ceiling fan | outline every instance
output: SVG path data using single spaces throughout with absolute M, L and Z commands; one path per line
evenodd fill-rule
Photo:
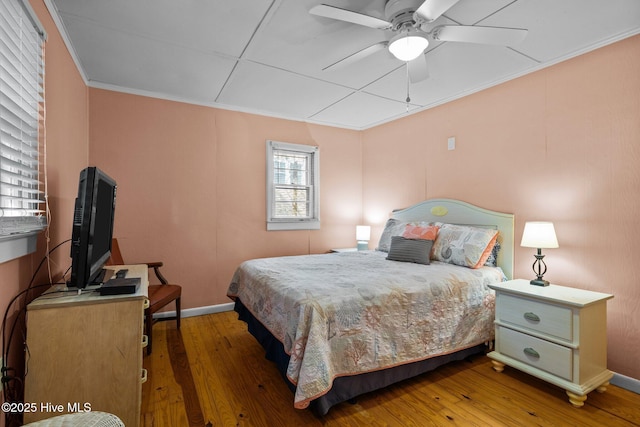
M 350 55 L 322 69 L 329 70 L 351 64 L 380 50 L 387 49 L 399 60 L 406 61 L 410 81 L 415 83 L 428 78 L 426 59 L 423 53 L 428 46 L 430 40 L 460 42 L 466 42 L 507 46 L 515 45 L 524 39 L 528 31 L 525 29 L 494 27 L 451 25 L 439 25 L 429 31 L 430 25 L 460 0 L 387 0 L 384 13 L 386 20 L 337 7 L 324 4 L 317 5 L 310 9 L 309 14 L 339 20 L 382 30 L 391 30 L 394 35 L 387 41 L 376 43 Z

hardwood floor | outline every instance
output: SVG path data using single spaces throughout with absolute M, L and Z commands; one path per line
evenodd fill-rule
M 293 396 L 273 364 L 265 359 L 262 348 L 246 330 L 246 325 L 238 320 L 235 311 L 183 319 L 180 333 L 175 328 L 175 321 L 159 322 L 154 327 L 154 348 L 151 356 L 145 356 L 144 365 L 148 370 L 148 380 L 143 386 L 141 425 L 146 427 L 241 426 L 542 426 L 621 426 L 640 425 L 640 395 L 611 385 L 605 393 L 591 392 L 584 407 L 577 409 L 569 404 L 564 390 L 508 367 L 501 374 L 494 371 L 488 358 L 480 355 L 466 361 L 449 364 L 434 371 L 358 398 L 356 404 L 344 403 L 332 408 L 326 416 L 318 418 L 309 411 L 293 409 Z

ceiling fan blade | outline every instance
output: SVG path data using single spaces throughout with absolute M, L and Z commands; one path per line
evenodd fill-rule
M 407 62 L 408 71 L 410 83 L 417 83 L 421 81 L 426 80 L 429 76 L 425 54 L 421 54 L 415 59 L 411 61 Z
M 487 44 L 507 46 L 515 45 L 523 41 L 529 31 L 524 29 L 493 27 L 465 26 L 438 26 L 433 31 L 433 36 L 434 40 Z
M 432 22 L 438 18 L 449 9 L 456 4 L 460 0 L 425 0 L 422 4 L 416 11 L 414 14 L 414 20 L 419 23 L 427 23 Z
M 378 18 L 329 5 L 323 4 L 315 6 L 309 10 L 309 13 L 317 16 L 329 18 L 348 22 L 373 28 L 378 29 L 387 29 L 391 27 L 391 23 L 387 21 Z
M 339 69 L 343 67 L 354 63 L 362 59 L 379 51 L 387 48 L 388 42 L 380 42 L 370 46 L 363 49 L 340 60 L 324 68 L 323 67 L 323 71 L 334 70 Z

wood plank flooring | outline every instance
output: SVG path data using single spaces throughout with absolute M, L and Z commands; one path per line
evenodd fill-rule
M 501 374 L 494 371 L 488 358 L 480 355 L 465 361 L 452 363 L 434 371 L 358 398 L 356 404 L 344 403 L 334 407 L 321 419 L 309 411 L 293 409 L 293 396 L 273 364 L 264 358 L 264 352 L 233 311 L 183 319 L 180 332 L 176 330 L 174 321 L 159 322 L 154 327 L 154 348 L 151 356 L 145 356 L 144 365 L 148 372 L 148 380 L 143 386 L 141 425 L 145 427 L 274 426 L 564 426 L 625 426 L 640 425 L 640 395 L 611 385 L 605 393 L 591 392 L 584 407 L 577 410 L 569 404 L 564 390 L 508 367 Z

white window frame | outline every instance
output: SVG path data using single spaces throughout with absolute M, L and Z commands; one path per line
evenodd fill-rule
M 36 250 L 37 234 L 46 227 L 46 216 L 44 211 L 43 170 L 43 146 L 40 138 L 44 128 L 44 60 L 43 47 L 47 34 L 27 0 L 3 1 L 0 5 L 0 48 L 3 52 L 0 73 L 0 263 L 32 253 Z
M 319 193 L 320 189 L 319 168 L 319 150 L 317 146 L 313 146 L 266 140 L 266 202 L 267 230 L 271 231 L 278 230 L 307 230 L 320 229 L 320 218 Z M 274 203 L 276 187 L 274 180 L 274 155 L 281 151 L 287 151 L 304 155 L 309 156 L 312 169 L 309 176 L 310 182 L 305 186 L 310 189 L 311 194 L 309 198 L 309 214 L 307 217 L 293 218 L 280 218 L 275 214 Z

